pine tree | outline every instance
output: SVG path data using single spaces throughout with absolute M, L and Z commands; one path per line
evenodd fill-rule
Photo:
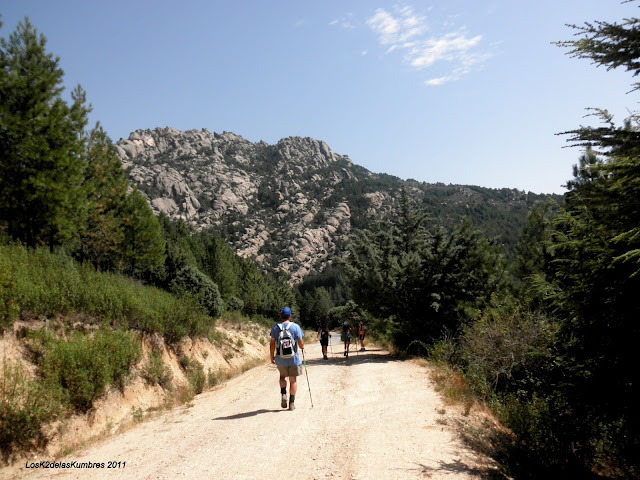
M 89 134 L 87 154 L 88 162 L 86 173 L 85 188 L 88 200 L 88 212 L 87 227 L 81 238 L 80 257 L 91 261 L 101 269 L 116 270 L 121 266 L 122 259 L 122 247 L 124 240 L 124 222 L 123 217 L 126 201 L 128 184 L 124 170 L 111 141 L 101 127 L 97 125 Z
M 18 239 L 32 247 L 45 243 L 51 248 L 73 237 L 85 223 L 86 201 L 82 187 L 85 164 L 83 159 L 84 147 L 83 129 L 86 125 L 89 109 L 85 104 L 85 94 L 79 86 L 71 93 L 71 106 L 61 98 L 64 71 L 59 67 L 59 59 L 46 51 L 46 41 L 26 18 L 8 39 L 0 39 L 0 225 L 4 225 L 10 237 Z
M 575 32 L 577 39 L 566 41 L 555 42 L 558 46 L 570 49 L 568 53 L 572 57 L 590 60 L 598 66 L 603 66 L 610 70 L 620 68 L 632 73 L 635 78 L 640 74 L 640 18 L 630 18 L 618 23 L 613 23 L 601 21 L 587 22 L 583 25 L 569 25 Z M 607 153 L 614 152 L 619 156 L 640 157 L 640 133 L 637 128 L 627 128 L 631 125 L 638 126 L 638 114 L 633 112 L 622 127 L 616 126 L 610 113 L 606 110 L 599 108 L 589 108 L 604 124 L 600 127 L 587 126 L 563 133 L 571 135 L 569 140 L 575 144 L 587 147 L 601 147 L 596 153 Z M 632 93 L 640 89 L 640 81 L 633 84 Z
M 467 222 L 449 232 L 441 227 L 430 234 L 420 227 L 420 215 L 405 201 L 403 212 L 394 224 L 376 225 L 374 230 L 362 230 L 353 235 L 349 247 L 350 254 L 345 261 L 350 279 L 353 299 L 373 316 L 390 320 L 396 345 L 404 349 L 415 340 L 428 344 L 436 340 L 446 331 L 456 333 L 472 312 L 489 299 L 492 293 L 505 291 L 506 283 L 506 261 L 484 237 Z
M 201 232 L 197 237 L 203 246 L 203 253 L 201 258 L 198 258 L 198 262 L 202 271 L 206 273 L 218 285 L 222 297 L 227 300 L 234 296 L 239 297 L 240 293 L 239 281 L 241 274 L 241 269 L 236 255 L 233 251 L 222 239 L 219 235 L 213 232 Z
M 574 458 L 588 465 L 608 464 L 621 468 L 628 474 L 639 468 L 637 453 L 640 449 L 640 417 L 637 406 L 640 402 L 640 379 L 637 367 L 636 351 L 640 340 L 640 307 L 636 299 L 640 288 L 640 171 L 640 132 L 638 128 L 638 115 L 633 112 L 620 128 L 614 124 L 612 116 L 603 109 L 595 112 L 606 124 L 600 128 L 584 127 L 568 132 L 573 142 L 590 148 L 574 169 L 574 179 L 568 182 L 565 206 L 553 220 L 549 250 L 552 256 L 547 265 L 553 311 L 562 321 L 558 360 L 560 374 L 553 381 L 556 387 L 553 417 L 552 434 L 563 441 Z M 578 39 L 557 44 L 569 48 L 572 56 L 590 60 L 609 69 L 623 68 L 637 76 L 640 72 L 640 19 L 630 18 L 620 23 L 595 22 L 576 27 Z M 640 84 L 635 82 L 633 91 L 638 91 Z
M 123 253 L 126 263 L 125 272 L 135 276 L 147 276 L 155 269 L 161 266 L 165 259 L 165 243 L 160 225 L 146 199 L 138 190 L 134 189 L 126 198 L 126 203 L 124 209 L 124 234 Z

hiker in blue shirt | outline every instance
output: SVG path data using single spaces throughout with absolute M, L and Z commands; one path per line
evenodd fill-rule
M 270 351 L 271 363 L 275 363 L 278 369 L 280 377 L 281 403 L 281 408 L 287 408 L 287 396 L 286 391 L 287 383 L 286 378 L 289 377 L 289 399 L 288 410 L 295 410 L 295 397 L 297 389 L 297 376 L 302 375 L 302 361 L 300 355 L 300 351 L 304 349 L 303 337 L 303 333 L 300 327 L 295 323 L 291 321 L 291 311 L 288 307 L 284 307 L 280 314 L 281 322 L 274 325 L 271 331 Z

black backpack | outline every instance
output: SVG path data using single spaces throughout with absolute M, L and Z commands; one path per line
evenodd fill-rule
M 321 340 L 324 341 L 328 339 L 328 333 L 327 329 L 322 328 L 320 335 Z

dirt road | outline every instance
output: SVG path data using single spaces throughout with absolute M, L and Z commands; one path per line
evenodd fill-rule
M 192 406 L 176 408 L 123 433 L 57 461 L 78 464 L 85 462 L 105 463 L 97 468 L 27 468 L 35 465 L 22 465 L 12 478 L 115 479 L 125 478 L 146 479 L 202 478 L 243 480 L 318 479 L 370 480 L 429 479 L 462 479 L 479 478 L 475 456 L 460 443 L 444 419 L 445 406 L 431 385 L 426 368 L 412 361 L 400 361 L 379 350 L 355 353 L 345 360 L 340 346 L 333 345 L 333 357 L 322 359 L 319 344 L 310 344 L 305 351 L 313 405 L 312 409 L 306 376 L 300 377 L 295 411 L 281 410 L 277 370 L 271 364 L 257 367 L 213 390 L 197 396 Z M 106 468 L 113 461 L 116 468 Z

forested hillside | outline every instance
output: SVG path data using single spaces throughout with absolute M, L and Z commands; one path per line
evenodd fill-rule
M 60 60 L 46 50 L 46 40 L 27 19 L 0 44 L 0 331 L 25 340 L 32 383 L 21 389 L 21 366 L 3 364 L 0 385 L 0 448 L 5 455 L 17 448 L 39 448 L 47 421 L 69 411 L 88 411 L 107 385 L 119 385 L 140 356 L 139 334 L 160 335 L 174 348 L 184 337 L 207 337 L 221 314 L 270 323 L 284 304 L 292 308 L 295 318 L 306 327 L 362 322 L 369 336 L 405 355 L 426 355 L 450 376 L 466 401 L 486 404 L 504 426 L 475 444 L 494 456 L 506 478 L 640 478 L 640 380 L 634 351 L 640 342 L 640 308 L 636 300 L 640 288 L 640 135 L 635 111 L 618 125 L 606 110 L 596 110 L 599 127 L 582 127 L 564 133 L 576 146 L 577 163 L 562 198 L 503 189 L 421 183 L 369 172 L 317 139 L 289 137 L 273 145 L 251 143 L 234 134 L 169 129 L 140 130 L 114 144 L 99 125 L 88 127 L 87 94 L 78 86 L 65 101 Z M 618 23 L 598 22 L 570 28 L 575 39 L 557 44 L 571 55 L 610 69 L 621 68 L 635 76 L 640 73 L 640 19 L 630 18 Z M 65 329 L 33 327 L 35 321 L 64 320 Z M 187 357 L 182 368 L 195 372 Z M 629 96 L 636 96 L 640 83 L 635 83 Z

